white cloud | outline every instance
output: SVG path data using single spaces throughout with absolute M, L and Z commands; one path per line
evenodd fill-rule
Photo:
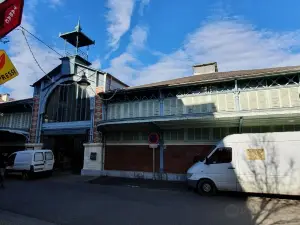
M 113 50 L 111 51 L 115 51 L 119 46 L 119 43 L 122 36 L 127 32 L 130 27 L 131 22 L 131 18 L 133 11 L 135 3 L 135 0 L 108 0 L 107 6 L 108 8 L 108 12 L 106 16 L 108 22 L 108 26 L 107 30 L 109 35 L 109 45 Z
M 292 65 L 299 65 L 300 59 L 300 54 L 297 48 L 300 44 L 300 31 L 284 32 L 276 32 L 257 29 L 250 24 L 243 21 L 231 19 L 210 21 L 202 25 L 192 33 L 187 35 L 181 47 L 170 54 L 166 55 L 162 55 L 156 63 L 137 69 L 133 66 L 123 71 L 121 66 L 116 64 L 116 59 L 109 69 L 114 70 L 114 76 L 122 75 L 122 77 L 136 85 L 159 81 L 192 75 L 192 65 L 197 63 L 218 62 L 219 71 L 225 71 L 245 69 L 261 68 Z
M 20 30 L 14 30 L 9 36 L 10 41 L 8 45 L 8 53 L 12 61 L 20 74 L 20 75 L 4 84 L 5 87 L 11 89 L 11 96 L 16 99 L 20 99 L 25 98 L 32 97 L 33 93 L 33 88 L 29 86 L 34 83 L 38 79 L 45 75 L 38 67 L 33 58 L 29 50 L 23 35 Z M 52 51 L 45 46 L 41 44 L 34 39 L 25 32 L 26 35 L 31 47 L 34 54 L 44 71 L 49 72 L 55 67 L 60 64 L 59 57 Z M 24 14 L 21 25 L 32 33 L 36 33 L 34 27 L 32 23 L 29 23 L 33 20 L 32 13 L 29 17 Z
M 148 33 L 148 28 L 144 26 L 136 26 L 133 30 L 131 35 L 130 42 L 128 46 L 127 51 L 132 51 L 139 50 L 143 48 L 144 48 L 147 39 Z
M 62 5 L 64 0 L 47 0 L 49 5 L 51 5 L 49 6 L 55 8 Z
M 144 9 L 148 4 L 149 6 L 150 0 L 140 0 L 141 2 L 140 3 L 139 14 L 142 16 L 144 12 Z
M 96 69 L 100 69 L 101 67 L 101 63 L 100 59 L 96 58 L 98 59 L 94 59 L 96 60 L 92 61 L 92 63 L 91 67 Z
M 110 61 L 110 67 L 106 70 L 110 73 L 116 76 L 123 81 L 128 84 L 132 83 L 132 77 L 136 72 L 135 66 L 140 65 L 140 63 L 137 57 L 138 52 L 144 49 L 148 34 L 148 28 L 144 26 L 136 26 L 131 33 L 130 42 L 127 47 L 126 51 L 119 56 L 115 58 Z

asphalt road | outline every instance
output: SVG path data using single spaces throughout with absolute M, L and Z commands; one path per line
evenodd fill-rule
M 277 224 L 300 225 L 300 200 L 291 200 L 274 198 L 251 197 L 244 195 L 223 194 L 215 197 L 201 197 L 191 191 L 174 191 L 121 186 L 113 186 L 85 183 L 82 177 L 68 176 L 30 181 L 24 181 L 13 179 L 7 180 L 7 188 L 0 191 L 0 225 L 35 225 L 75 224 L 104 225 L 108 224 L 117 225 L 140 225 L 180 225 L 198 224 L 213 225 L 217 224 L 250 225 L 273 225 Z

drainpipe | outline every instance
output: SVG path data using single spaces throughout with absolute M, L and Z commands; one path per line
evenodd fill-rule
M 242 133 L 243 117 L 240 117 L 239 122 L 239 133 Z
M 102 149 L 101 153 L 102 157 L 102 171 L 104 171 L 105 167 L 105 151 L 106 141 L 106 137 L 105 133 L 101 132 L 102 145 Z
M 159 140 L 160 156 L 160 173 L 163 173 L 164 171 L 164 147 L 163 132 L 161 129 L 159 133 L 160 138 Z
M 238 83 L 236 79 L 235 81 L 234 95 L 235 99 L 235 107 L 236 111 L 240 111 L 240 108 L 239 95 Z

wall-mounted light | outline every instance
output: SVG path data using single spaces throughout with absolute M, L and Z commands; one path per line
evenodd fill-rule
M 85 74 L 86 73 L 84 73 L 81 78 L 82 79 L 78 81 L 77 84 L 81 86 L 82 88 L 86 88 L 91 85 L 90 84 L 90 83 L 87 78 Z
M 48 123 L 49 119 L 48 121 L 48 115 L 46 113 L 44 117 L 44 122 L 47 123 Z

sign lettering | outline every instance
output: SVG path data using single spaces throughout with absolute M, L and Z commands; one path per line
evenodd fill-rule
M 8 56 L 4 50 L 0 50 L 0 84 L 6 83 L 8 81 L 14 78 L 19 74 L 18 72 L 12 63 Z

